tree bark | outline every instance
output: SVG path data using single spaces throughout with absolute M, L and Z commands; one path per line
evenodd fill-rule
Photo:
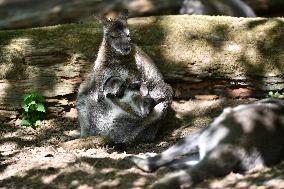
M 284 8 L 284 1 L 282 0 L 243 0 L 247 3 L 254 9 L 257 14 L 257 15 L 264 16 L 277 16 L 277 15 L 283 16 Z
M 209 95 L 233 97 L 262 97 L 269 91 L 278 91 L 284 89 L 284 18 L 243 18 L 196 16 L 162 16 L 158 17 L 135 18 L 129 20 L 132 41 L 140 46 L 154 61 L 163 74 L 166 81 L 172 85 L 175 91 L 175 98 L 181 99 L 198 97 L 196 95 Z M 32 29 L 8 31 L 0 31 L 0 115 L 2 121 L 10 117 L 15 118 L 15 112 L 20 111 L 22 95 L 32 89 L 36 90 L 46 98 L 49 115 L 58 115 L 73 108 L 75 104 L 77 89 L 83 77 L 87 76 L 95 59 L 102 38 L 101 25 L 95 22 L 82 24 L 62 25 Z
M 0 3 L 0 29 L 13 29 L 34 27 L 78 22 L 83 20 L 94 14 L 105 15 L 111 16 L 122 9 L 128 9 L 131 17 L 172 14 L 179 14 L 179 11 L 182 5 L 183 0 L 83 0 L 50 0 L 46 1 L 40 0 L 2 0 Z M 283 15 L 284 7 L 284 0 L 245 0 L 257 13 L 260 16 L 268 16 Z
M 56 0 L 45 0 L 47 1 L 39 0 L 3 0 L 0 4 L 0 29 L 12 29 L 34 27 L 58 24 L 78 22 L 87 18 L 94 14 L 111 16 L 124 8 L 129 10 L 130 17 L 170 14 L 177 13 L 181 6 L 182 0 L 132 0 Z

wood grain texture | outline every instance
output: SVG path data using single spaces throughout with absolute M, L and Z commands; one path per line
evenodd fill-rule
M 129 20 L 133 42 L 139 45 L 155 62 L 163 74 L 167 82 L 171 84 L 175 90 L 177 98 L 190 98 L 196 95 L 211 95 L 241 97 L 247 97 L 256 96 L 261 97 L 271 90 L 284 90 L 284 18 L 242 18 L 195 16 L 161 16 L 156 17 L 134 18 Z M 59 25 L 55 26 L 21 30 L 0 31 L 0 109 L 5 112 L 0 116 L 10 116 L 6 111 L 16 111 L 20 109 L 21 96 L 26 92 L 32 89 L 37 90 L 46 97 L 49 111 L 54 115 L 58 115 L 73 108 L 75 104 L 77 89 L 82 79 L 87 76 L 96 57 L 96 54 L 102 38 L 101 25 L 95 22 L 91 22 L 83 24 Z
M 110 0 L 59 0 L 2 0 L 0 3 L 0 29 L 8 29 L 25 28 L 42 26 L 58 24 L 78 22 L 87 18 L 94 14 L 112 16 L 123 9 L 128 9 L 130 17 L 153 15 L 159 15 L 177 13 L 181 6 L 183 0 Z

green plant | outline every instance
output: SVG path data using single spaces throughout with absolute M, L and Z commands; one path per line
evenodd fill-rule
M 40 95 L 36 92 L 34 90 L 23 95 L 22 106 L 22 111 L 23 109 L 22 116 L 21 125 L 24 126 L 30 126 L 34 128 L 39 127 L 43 118 L 45 112 L 44 97 Z
M 277 91 L 277 92 L 270 91 L 268 94 L 269 97 L 278 98 L 284 98 L 284 91 L 282 94 Z

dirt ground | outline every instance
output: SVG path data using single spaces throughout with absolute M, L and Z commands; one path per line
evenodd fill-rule
M 103 189 L 107 188 L 124 189 L 139 189 L 146 188 L 158 178 L 163 177 L 167 172 L 172 171 L 166 168 L 162 168 L 153 173 L 146 173 L 136 168 L 128 159 L 130 155 L 149 152 L 160 152 L 197 128 L 205 127 L 215 116 L 219 114 L 224 107 L 231 106 L 252 101 L 254 99 L 244 100 L 230 100 L 221 99 L 209 101 L 175 101 L 172 105 L 175 115 L 175 119 L 167 120 L 162 127 L 167 127 L 166 131 L 161 130 L 161 133 L 155 142 L 151 143 L 135 145 L 124 149 L 119 149 L 109 146 L 103 144 L 100 138 L 92 137 L 83 139 L 79 139 L 78 125 L 76 118 L 76 112 L 67 112 L 64 117 L 56 119 L 45 120 L 41 128 L 35 130 L 19 126 L 19 120 L 9 123 L 2 123 L 0 133 L 0 188 L 3 189 L 66 189 Z M 258 169 L 244 175 L 232 173 L 223 178 L 208 180 L 198 185 L 196 188 L 224 188 L 275 189 L 284 188 L 284 163 L 274 167 Z

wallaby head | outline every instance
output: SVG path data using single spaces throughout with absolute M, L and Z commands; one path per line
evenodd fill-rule
M 111 20 L 104 17 L 97 17 L 101 22 L 103 25 L 104 39 L 106 43 L 112 52 L 118 55 L 126 55 L 130 53 L 131 49 L 130 38 L 130 34 L 129 29 L 127 24 L 128 12 L 127 10 L 122 10 L 119 14 L 116 19 Z

